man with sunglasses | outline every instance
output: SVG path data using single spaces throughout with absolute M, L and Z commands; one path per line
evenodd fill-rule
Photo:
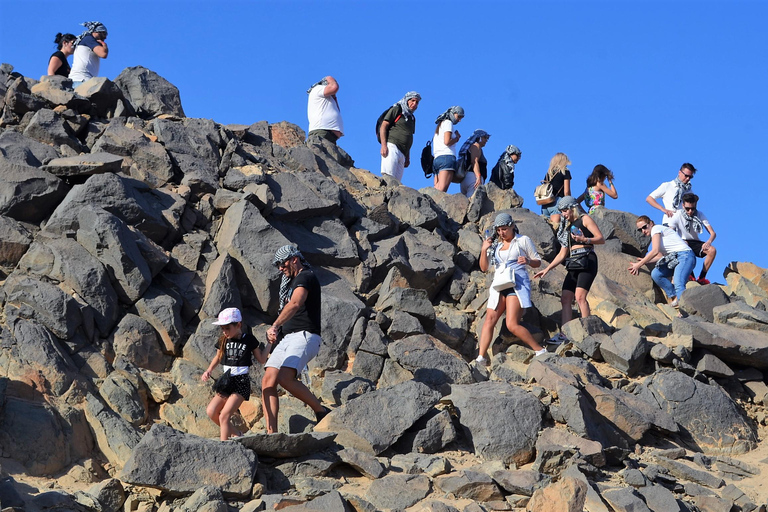
M 100 59 L 107 59 L 109 51 L 106 41 L 108 33 L 107 28 L 100 22 L 94 21 L 81 24 L 87 28 L 76 40 L 72 67 L 69 74 L 69 78 L 73 81 L 73 88 L 75 88 L 84 82 L 98 75 L 100 64 Z
M 691 163 L 683 163 L 676 178 L 671 181 L 663 183 L 648 196 L 646 200 L 650 205 L 664 213 L 662 220 L 662 225 L 668 225 L 670 220 L 675 213 L 682 208 L 682 195 L 688 192 L 691 192 L 692 188 L 691 182 L 697 170 Z M 662 204 L 657 201 L 661 198 Z
M 682 198 L 682 209 L 676 212 L 668 224 L 686 241 L 698 258 L 704 258 L 703 266 L 697 281 L 701 284 L 710 284 L 706 276 L 716 256 L 716 249 L 711 244 L 716 239 L 716 234 L 707 218 L 697 207 L 699 197 L 692 193 L 685 193 Z M 698 236 L 706 231 L 710 234 L 706 242 L 702 242 Z

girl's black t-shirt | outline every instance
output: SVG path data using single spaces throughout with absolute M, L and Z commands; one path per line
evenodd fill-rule
M 225 344 L 224 353 L 221 364 L 229 366 L 252 366 L 252 356 L 253 350 L 259 347 L 259 341 L 249 332 L 244 334 L 241 338 L 227 340 Z

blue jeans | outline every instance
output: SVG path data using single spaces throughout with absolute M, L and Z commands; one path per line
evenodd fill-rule
M 651 275 L 653 280 L 664 292 L 668 298 L 676 297 L 679 299 L 685 289 L 688 278 L 694 268 L 696 261 L 693 251 L 689 250 L 687 251 L 681 251 L 677 253 L 678 260 L 678 264 L 671 270 L 665 266 L 661 267 L 657 266 L 652 270 Z M 674 282 L 674 286 L 668 277 L 673 276 Z

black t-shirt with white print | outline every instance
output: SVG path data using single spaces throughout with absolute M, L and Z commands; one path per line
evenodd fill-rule
M 221 363 L 227 366 L 252 366 L 252 354 L 254 349 L 258 348 L 259 344 L 258 340 L 249 332 L 244 334 L 241 338 L 227 340 L 225 344 L 223 359 Z

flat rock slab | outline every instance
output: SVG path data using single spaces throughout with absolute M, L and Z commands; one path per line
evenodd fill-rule
M 336 434 L 331 432 L 323 433 L 318 432 L 291 434 L 277 432 L 273 434 L 249 434 L 235 439 L 236 442 L 251 450 L 257 454 L 274 458 L 290 458 L 302 456 L 320 451 L 331 446 L 336 438 Z
M 190 495 L 200 488 L 203 483 L 220 488 L 225 497 L 244 498 L 251 494 L 253 480 L 257 467 L 257 458 L 255 453 L 238 443 L 207 439 L 186 434 L 161 424 L 155 424 L 135 447 L 120 476 L 121 481 L 136 485 L 157 488 L 171 495 Z
M 121 168 L 123 157 L 104 152 L 98 152 L 96 153 L 86 154 L 69 157 L 55 158 L 46 165 L 42 169 L 58 177 L 82 176 L 110 172 L 119 173 Z
M 727 363 L 735 363 L 760 369 L 768 367 L 768 333 L 742 329 L 728 325 L 711 323 L 698 320 L 694 317 L 673 320 L 672 328 L 674 333 L 692 335 L 695 348 L 705 348 Z

